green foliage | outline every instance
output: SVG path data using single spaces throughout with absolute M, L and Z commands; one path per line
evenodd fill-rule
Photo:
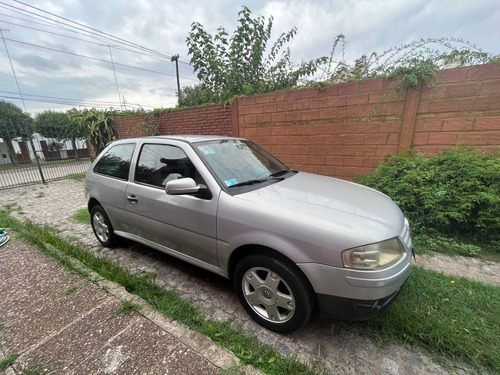
M 288 89 L 296 87 L 301 78 L 313 75 L 324 58 L 301 62 L 298 66 L 294 66 L 291 61 L 291 54 L 289 49 L 282 51 L 285 44 L 291 41 L 298 30 L 294 27 L 290 31 L 281 34 L 271 47 L 269 54 L 265 57 L 267 46 L 270 40 L 273 23 L 272 16 L 267 20 L 262 16 L 252 18 L 251 10 L 244 6 L 238 14 L 239 18 L 237 27 L 231 39 L 223 27 L 218 28 L 217 33 L 213 36 L 208 33 L 200 23 L 194 22 L 186 41 L 191 55 L 191 63 L 202 84 L 196 86 L 184 88 L 181 93 L 180 106 L 184 106 L 229 101 L 233 96 L 244 95 L 251 95 Z
M 23 112 L 23 110 L 12 103 L 0 99 L 0 136 L 6 144 L 8 153 L 11 160 L 16 161 L 16 154 L 12 143 L 12 139 L 18 137 L 26 137 L 32 133 L 34 129 L 34 121 L 28 113 Z
M 90 214 L 88 210 L 88 208 L 83 208 L 79 210 L 73 215 L 73 219 L 77 222 L 81 224 L 86 224 L 91 225 Z
M 186 86 L 181 89 L 180 98 L 180 102 L 179 106 L 189 107 L 215 103 L 219 100 L 216 96 L 208 86 L 202 83 L 192 86 Z
M 381 77 L 390 77 L 401 76 L 402 83 L 415 88 L 420 80 L 428 81 L 433 78 L 435 71 L 449 67 L 456 67 L 483 64 L 497 61 L 500 55 L 495 55 L 481 51 L 478 47 L 467 41 L 457 38 L 433 38 L 421 39 L 408 44 L 392 47 L 380 53 L 375 51 L 357 58 L 352 64 L 345 61 L 346 49 L 345 35 L 339 34 L 334 41 L 332 50 L 326 64 L 321 66 L 321 70 L 324 72 L 320 80 L 332 83 L 337 83 L 370 79 Z M 334 58 L 340 46 L 340 59 Z
M 23 136 L 24 138 L 27 134 L 25 125 L 27 124 L 29 129 L 33 131 L 33 120 L 28 113 L 23 112 L 23 110 L 12 103 L 4 100 L 0 100 L 0 134 L 5 135 L 9 135 L 11 138 Z
M 56 139 L 60 141 L 68 139 L 71 139 L 71 136 L 73 125 L 68 117 L 68 115 L 62 112 L 45 111 L 36 115 L 35 119 L 36 125 L 36 131 L 42 135 L 47 138 L 52 138 Z
M 116 115 L 114 111 L 110 110 L 86 109 L 82 111 L 73 111 L 68 115 L 70 120 L 77 125 L 79 130 L 85 133 L 87 138 L 87 142 L 91 144 L 94 149 L 97 157 L 106 146 L 106 144 L 113 140 L 117 137 L 116 130 L 113 125 L 113 119 Z
M 353 63 L 346 62 L 346 37 L 342 34 L 338 34 L 333 41 L 330 55 L 316 58 L 296 64 L 292 63 L 290 48 L 283 48 L 297 33 L 296 27 L 280 35 L 269 50 L 266 45 L 270 42 L 273 18 L 266 19 L 261 16 L 253 18 L 249 9 L 244 6 L 239 13 L 238 25 L 231 38 L 223 27 L 219 27 L 214 37 L 208 33 L 201 24 L 194 22 L 191 31 L 186 39 L 192 64 L 201 83 L 194 86 L 186 86 L 181 90 L 179 106 L 191 106 L 228 101 L 235 96 L 258 94 L 292 89 L 302 85 L 320 88 L 326 84 L 339 83 L 364 80 L 380 77 L 398 77 L 394 87 L 390 88 L 392 96 L 398 95 L 404 87 L 417 87 L 421 81 L 430 83 L 438 70 L 449 67 L 467 66 L 499 61 L 500 56 L 482 51 L 472 43 L 458 38 L 436 38 L 420 39 L 411 43 L 390 48 L 382 52 L 372 52 L 355 59 Z
M 160 116 L 166 112 L 173 112 L 176 110 L 171 108 L 167 109 L 163 108 L 157 108 L 151 111 L 142 113 L 144 120 L 137 123 L 136 126 L 127 130 L 127 136 L 157 136 L 161 134 L 160 123 L 156 121 L 156 117 Z
M 458 248 L 457 252 L 467 255 L 472 255 L 478 252 L 478 247 L 466 243 L 474 242 L 485 244 L 492 244 L 500 240 L 500 155 L 484 154 L 475 149 L 463 147 L 446 150 L 436 157 L 425 158 L 420 154 L 415 153 L 409 156 L 394 156 L 377 168 L 373 173 L 357 177 L 355 181 L 370 186 L 387 194 L 398 204 L 409 219 L 417 241 L 436 250 Z
M 120 306 L 114 313 L 115 316 L 123 316 L 140 315 L 141 306 L 138 304 L 130 300 L 122 300 Z
M 138 122 L 134 129 L 133 128 L 134 132 L 137 136 L 155 136 L 160 135 L 160 130 L 159 128 L 160 126 L 149 118 L 146 118 L 145 121 Z
M 4 370 L 13 365 L 20 356 L 19 354 L 12 354 L 14 355 L 10 355 L 5 358 L 0 360 L 0 370 Z
M 428 82 L 434 77 L 435 73 L 439 70 L 439 66 L 431 59 L 421 60 L 415 59 L 410 61 L 404 66 L 400 66 L 390 70 L 388 76 L 391 77 L 401 76 L 401 83 L 408 87 L 415 88 L 417 87 L 420 81 Z

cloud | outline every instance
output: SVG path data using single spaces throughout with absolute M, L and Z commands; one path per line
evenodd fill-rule
M 95 101 L 112 102 L 116 108 L 119 104 L 115 77 L 116 73 L 120 94 L 128 102 L 147 107 L 176 105 L 176 93 L 175 64 L 170 61 L 170 56 L 177 54 L 181 55 L 180 64 L 181 87 L 196 84 L 196 76 L 188 65 L 189 59 L 186 41 L 192 22 L 200 22 L 212 36 L 220 25 L 231 35 L 235 29 L 238 15 L 245 3 L 229 0 L 210 2 L 203 0 L 186 0 L 179 2 L 148 0 L 125 2 L 117 0 L 22 0 L 27 4 L 40 10 L 9 0 L 0 6 L 0 28 L 10 30 L 3 37 L 25 43 L 6 41 L 23 93 L 77 99 L 83 102 Z M 341 33 L 346 37 L 345 60 L 352 61 L 364 54 L 377 52 L 422 38 L 456 37 L 471 41 L 487 52 L 499 54 L 500 27 L 500 8 L 495 0 L 458 1 L 454 0 L 429 1 L 425 0 L 326 0 L 322 1 L 302 0 L 257 0 L 247 4 L 255 16 L 273 17 L 274 21 L 272 44 L 280 34 L 296 26 L 299 31 L 289 45 L 295 62 L 330 54 L 334 38 Z M 4 46 L 0 44 L 0 74 L 3 92 L 18 92 Z M 37 112 L 57 105 L 35 101 L 27 103 L 28 112 Z M 136 49 L 134 44 L 165 55 L 153 57 L 146 49 Z M 342 59 L 342 51 L 338 49 L 335 58 Z M 112 41 L 106 34 L 116 36 Z

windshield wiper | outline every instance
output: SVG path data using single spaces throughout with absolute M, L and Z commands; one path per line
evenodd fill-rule
M 292 169 L 282 169 L 269 175 L 269 177 L 276 178 L 274 177 L 278 177 L 290 172 L 296 173 L 298 171 L 296 171 Z
M 289 172 L 297 173 L 295 172 L 297 171 L 290 169 L 283 169 L 269 175 L 264 178 L 258 178 L 249 180 L 234 184 L 229 186 L 229 188 L 235 187 L 248 186 L 264 182 L 271 180 L 276 181 L 281 181 L 285 179 L 286 178 L 281 176 Z
M 269 180 L 269 177 L 265 177 L 267 178 L 257 179 L 253 179 L 249 180 L 234 184 L 229 186 L 229 188 L 245 186 L 253 185 L 259 183 L 265 182 Z

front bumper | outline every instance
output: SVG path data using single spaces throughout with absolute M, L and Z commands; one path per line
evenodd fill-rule
M 356 300 L 373 300 L 382 299 L 393 294 L 400 289 L 411 274 L 411 258 L 409 253 L 408 255 L 397 264 L 387 269 L 371 271 L 355 270 L 324 265 L 312 263 L 298 264 L 299 267 L 304 273 L 310 282 L 316 294 L 333 296 Z
M 332 319 L 357 321 L 361 321 L 371 319 L 379 315 L 387 309 L 399 294 L 402 288 L 399 288 L 397 291 L 386 297 L 374 300 L 360 300 L 321 294 L 317 294 L 317 299 L 319 311 L 321 316 Z

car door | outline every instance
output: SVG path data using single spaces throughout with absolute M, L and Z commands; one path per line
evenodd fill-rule
M 202 262 L 217 266 L 216 239 L 216 219 L 218 194 L 214 194 L 210 197 L 203 197 L 191 195 L 166 195 L 165 186 L 169 180 L 190 177 L 201 183 L 205 182 L 191 159 L 198 157 L 193 152 L 190 159 L 186 152 L 191 147 L 183 142 L 165 141 L 158 143 L 152 142 L 142 144 L 133 177 L 126 190 L 128 217 L 129 215 L 128 231 L 141 238 L 161 246 L 161 250 L 193 262 L 197 259 Z
M 135 149 L 135 143 L 132 142 L 128 143 L 122 143 L 113 145 L 106 149 L 96 162 L 91 172 L 87 173 L 85 190 L 91 194 L 103 207 L 107 214 L 112 224 L 115 231 L 122 231 L 127 222 L 127 213 L 126 208 L 127 202 L 125 197 L 132 157 Z

